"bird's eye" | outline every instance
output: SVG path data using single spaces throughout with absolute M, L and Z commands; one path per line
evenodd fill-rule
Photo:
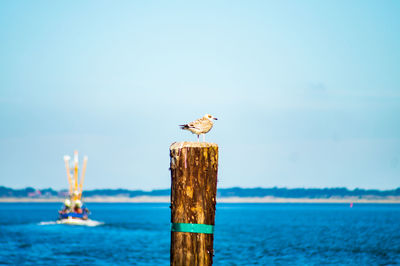
M 211 118 L 213 116 L 210 115 L 207 117 Z

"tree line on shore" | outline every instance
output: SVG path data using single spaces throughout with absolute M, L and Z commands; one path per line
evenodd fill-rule
M 270 188 L 246 188 L 234 187 L 232 188 L 219 188 L 217 193 L 218 197 L 268 197 L 266 196 L 284 198 L 321 198 L 344 197 L 365 197 L 369 196 L 374 197 L 388 197 L 392 196 L 396 197 L 400 196 L 400 187 L 396 189 L 391 190 L 361 189 L 357 188 L 352 190 L 345 188 L 280 188 L 276 187 Z M 25 197 L 38 198 L 61 197 L 65 197 L 69 194 L 67 190 L 54 190 L 50 188 L 42 189 L 37 189 L 30 187 L 22 189 L 14 189 L 2 186 L 0 186 L 0 197 L 15 197 L 20 198 Z M 161 189 L 149 191 L 121 189 L 97 189 L 93 190 L 87 190 L 83 192 L 83 197 L 108 196 L 132 197 L 145 196 L 170 196 L 170 189 Z

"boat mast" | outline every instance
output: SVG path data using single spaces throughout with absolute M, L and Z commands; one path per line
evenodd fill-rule
M 79 170 L 78 151 L 74 151 L 74 155 L 73 164 L 71 168 L 70 163 L 71 157 L 67 155 L 64 156 L 65 166 L 67 174 L 69 186 L 69 193 L 70 199 L 74 201 L 79 200 L 81 200 L 83 189 L 84 180 L 86 171 L 88 157 L 84 156 L 81 175 L 79 179 Z M 73 172 L 71 175 L 71 171 Z
M 79 198 L 78 189 L 78 151 L 74 151 L 74 187 L 73 196 L 74 200 L 78 199 Z
M 67 174 L 69 186 L 69 194 L 71 197 L 73 190 L 72 192 L 73 188 L 73 183 L 72 178 L 70 173 L 70 169 L 69 162 L 71 158 L 70 156 L 66 155 L 64 157 L 65 166 Z
M 79 195 L 79 199 L 81 199 L 83 190 L 83 186 L 84 180 L 86 169 L 88 157 L 86 156 L 84 156 L 83 167 L 82 166 L 82 171 L 80 179 L 81 183 L 80 181 Z

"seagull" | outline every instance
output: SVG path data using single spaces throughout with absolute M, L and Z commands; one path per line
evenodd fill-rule
M 199 135 L 203 133 L 203 142 L 205 142 L 205 134 L 209 132 L 213 126 L 213 120 L 219 120 L 208 113 L 201 118 L 187 124 L 181 125 L 179 125 L 182 130 L 187 130 L 197 135 L 198 141 L 199 143 Z

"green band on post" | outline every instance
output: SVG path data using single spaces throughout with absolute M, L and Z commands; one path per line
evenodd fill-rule
M 183 232 L 196 233 L 213 234 L 214 232 L 214 225 L 201 224 L 181 223 L 172 223 L 171 226 L 171 231 L 174 232 Z

